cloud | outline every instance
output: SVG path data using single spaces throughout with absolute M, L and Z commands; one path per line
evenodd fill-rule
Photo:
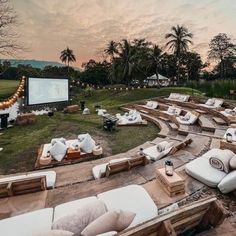
M 229 33 L 232 38 L 236 38 L 236 29 L 234 25 L 236 16 L 234 14 L 236 7 L 232 0 L 199 0 L 196 4 L 196 0 L 180 0 L 176 1 L 170 0 L 118 0 L 114 1 L 108 0 L 68 0 L 64 1 L 58 0 L 12 0 L 13 4 L 21 22 L 21 24 L 18 29 L 21 34 L 21 40 L 30 48 L 30 52 L 20 55 L 20 57 L 53 60 L 58 61 L 60 51 L 67 46 L 71 47 L 75 53 L 79 64 L 91 58 L 99 58 L 98 52 L 101 52 L 109 40 L 119 40 L 126 37 L 130 39 L 141 37 L 159 44 L 162 46 L 166 43 L 165 38 L 165 34 L 170 31 L 171 26 L 178 24 L 182 24 L 188 27 L 190 31 L 194 34 L 194 43 L 193 50 L 198 50 L 202 55 L 206 54 L 208 44 L 211 38 L 220 31 Z

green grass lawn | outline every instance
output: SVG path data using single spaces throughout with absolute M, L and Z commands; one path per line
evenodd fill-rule
M 191 94 L 193 90 L 185 88 L 164 88 L 162 89 L 147 89 L 128 91 L 113 91 L 105 90 L 93 91 L 89 97 L 84 96 L 88 95 L 80 91 L 73 101 L 74 105 L 82 100 L 86 100 L 86 105 L 90 107 L 91 111 L 91 115 L 85 116 L 78 114 L 65 114 L 61 112 L 57 112 L 54 117 L 42 116 L 38 116 L 36 124 L 24 126 L 15 126 L 3 131 L 4 134 L 0 136 L 0 147 L 5 148 L 0 153 L 0 174 L 5 174 L 33 170 L 37 155 L 37 151 L 41 144 L 48 143 L 53 137 L 63 137 L 69 139 L 76 138 L 78 134 L 85 133 L 90 133 L 94 139 L 104 147 L 105 156 L 124 152 L 141 144 L 149 140 L 156 138 L 159 131 L 157 127 L 150 123 L 145 127 L 126 127 L 118 128 L 117 131 L 110 133 L 102 129 L 102 118 L 96 115 L 94 108 L 97 104 L 107 109 L 110 114 L 123 113 L 118 107 L 128 103 L 156 97 L 160 96 L 167 95 L 171 92 L 179 92 Z M 5 94 L 2 89 L 0 96 L 6 96 L 10 91 L 14 92 L 18 84 L 16 81 L 4 81 L 5 86 L 4 90 Z M 198 90 L 193 93 L 199 94 Z
M 21 81 L 11 80 L 1 80 L 0 78 L 0 101 L 11 96 L 12 95 L 16 92 L 16 88 L 17 89 L 20 82 Z

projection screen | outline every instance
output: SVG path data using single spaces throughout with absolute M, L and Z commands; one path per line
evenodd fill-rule
M 28 105 L 35 105 L 52 103 L 63 102 L 67 102 L 69 99 L 69 83 L 68 79 L 40 78 L 30 78 L 32 77 L 28 78 L 28 92 L 27 90 L 28 96 Z

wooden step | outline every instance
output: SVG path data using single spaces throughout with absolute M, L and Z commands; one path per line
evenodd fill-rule
M 215 124 L 222 125 L 227 125 L 227 124 L 222 118 L 218 117 L 213 117 L 212 119 L 217 123 Z

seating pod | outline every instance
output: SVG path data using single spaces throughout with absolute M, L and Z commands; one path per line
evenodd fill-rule
M 205 104 L 198 104 L 201 106 L 208 108 L 216 109 L 221 107 L 223 105 L 224 101 L 225 100 L 214 98 L 210 98 L 212 99 L 208 99 Z
M 119 210 L 119 209 L 136 213 L 136 215 L 134 219 L 129 227 L 134 226 L 140 223 L 144 222 L 157 216 L 158 214 L 158 210 L 155 204 L 149 195 L 143 187 L 136 185 L 130 185 L 128 186 L 119 188 L 102 193 L 97 195 L 97 198 L 105 203 L 106 206 L 108 211 L 111 210 Z
M 143 107 L 149 109 L 156 109 L 159 105 L 159 103 L 155 101 L 147 101 L 146 105 L 140 105 Z
M 39 232 L 42 232 L 50 230 L 51 228 L 53 216 L 53 208 L 44 208 L 46 209 L 42 209 L 24 214 L 5 219 L 1 220 L 0 221 L 0 229 L 1 235 L 8 236 L 32 236 Z
M 198 117 L 198 115 L 196 114 L 190 113 L 192 112 L 187 112 L 185 116 L 176 117 L 176 121 L 177 120 L 179 124 L 188 125 L 192 125 L 197 121 Z
M 126 115 L 119 116 L 118 114 L 117 119 L 118 117 L 117 125 L 121 126 L 124 125 L 140 125 L 145 123 L 144 119 L 143 121 L 141 115 L 141 114 L 135 110 L 130 110 L 129 113 L 124 114 Z
M 191 96 L 187 95 L 176 93 L 171 93 L 168 98 L 165 99 L 170 100 L 182 102 L 188 102 L 190 97 Z
M 220 149 L 212 149 L 206 153 L 202 156 L 194 160 L 187 164 L 186 163 L 185 170 L 187 174 L 188 174 L 199 181 L 210 187 L 214 188 L 218 187 L 221 192 L 224 193 L 228 193 L 236 189 L 236 171 L 232 171 L 228 174 L 211 166 L 209 160 L 210 158 L 215 156 L 222 152 L 222 150 Z
M 228 128 L 225 133 L 223 137 L 226 141 L 226 136 L 229 134 L 233 135 L 232 136 L 232 141 L 234 141 L 235 143 L 236 139 L 236 128 Z
M 0 184 L 6 182 L 10 182 L 18 180 L 23 180 L 29 178 L 44 176 L 46 177 L 46 185 L 47 189 L 50 189 L 55 187 L 56 177 L 56 172 L 54 171 L 40 171 L 38 172 L 34 172 L 26 174 L 20 175 L 11 176 L 5 177 L 0 179 Z
M 173 106 L 169 106 L 167 111 L 162 111 L 165 113 L 172 116 L 179 116 L 181 114 L 182 110 L 180 108 Z
M 173 143 L 169 143 L 166 141 L 164 141 L 158 144 L 147 148 L 143 150 L 143 153 L 149 158 L 153 161 L 155 161 L 159 160 L 168 154 L 169 154 L 169 153 L 173 147 L 174 146 Z M 159 151 L 158 149 L 158 145 L 163 145 L 163 151 Z

